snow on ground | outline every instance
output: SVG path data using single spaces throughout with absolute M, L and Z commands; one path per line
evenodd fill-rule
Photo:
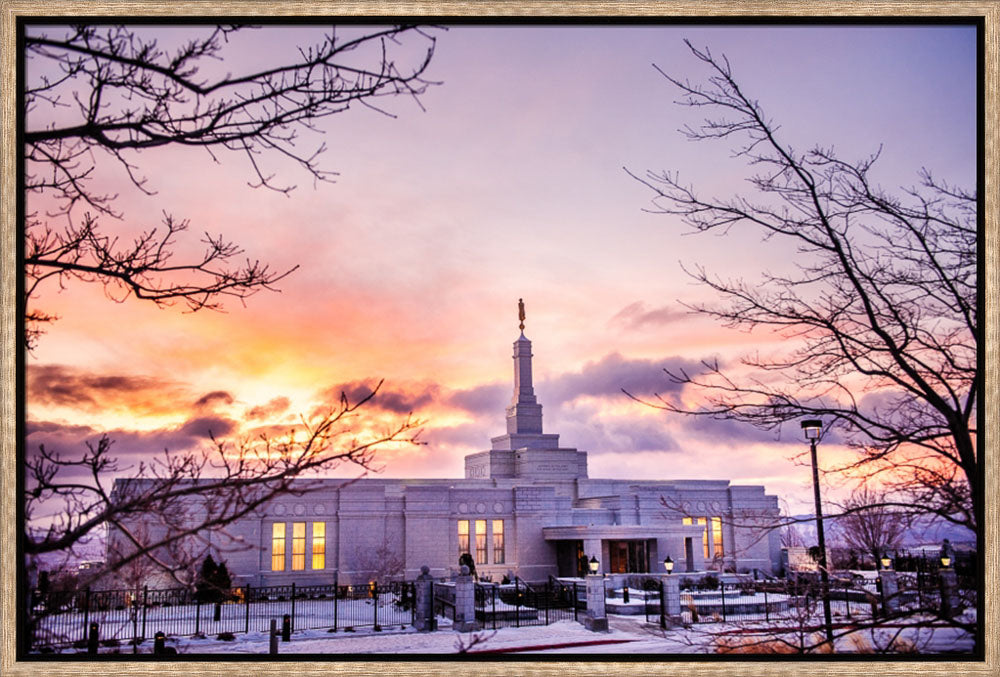
M 471 651 L 561 654 L 623 654 L 628 655 L 714 653 L 713 639 L 720 633 L 733 630 L 733 624 L 707 623 L 662 632 L 655 624 L 646 624 L 643 618 L 609 615 L 610 632 L 598 633 L 589 631 L 579 622 L 565 620 L 550 625 L 459 633 L 452 630 L 446 621 L 437 632 L 419 633 L 411 628 L 401 631 L 375 632 L 368 628 L 353 633 L 345 632 L 329 633 L 323 630 L 311 630 L 294 633 L 289 643 L 279 642 L 279 654 L 455 654 L 461 642 L 468 646 L 475 634 L 486 640 L 472 647 Z M 238 636 L 235 642 L 221 642 L 212 637 L 205 639 L 179 638 L 169 642 L 183 654 L 262 654 L 268 652 L 268 639 L 265 632 Z M 919 629 L 910 628 L 900 631 L 903 637 L 920 645 L 924 653 L 945 652 L 972 652 L 972 637 L 953 628 Z M 860 634 L 862 647 L 885 645 L 899 629 L 888 628 Z M 854 652 L 860 648 L 851 639 L 838 640 L 837 651 Z

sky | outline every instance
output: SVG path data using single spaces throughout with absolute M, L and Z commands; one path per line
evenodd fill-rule
M 191 233 L 221 233 L 277 270 L 300 266 L 271 292 L 227 304 L 224 312 L 163 309 L 132 299 L 112 303 L 98 284 L 45 287 L 37 305 L 60 316 L 27 359 L 28 443 L 71 452 L 106 431 L 126 466 L 157 453 L 203 447 L 209 433 L 233 439 L 291 426 L 344 392 L 355 398 L 383 378 L 383 390 L 366 411 L 386 426 L 410 413 L 424 421 L 421 446 L 388 447 L 376 456 L 384 477 L 462 477 L 464 455 L 489 448 L 489 437 L 505 433 L 504 414 L 512 389 L 511 343 L 518 337 L 517 300 L 524 298 L 545 432 L 561 434 L 561 445 L 588 451 L 590 477 L 660 479 L 703 478 L 764 485 L 796 511 L 809 510 L 812 498 L 800 430 L 766 432 L 740 425 L 671 415 L 630 400 L 621 391 L 689 397 L 666 379 L 663 368 L 697 370 L 702 359 L 734 366 L 742 354 L 787 349 L 779 336 L 726 329 L 684 307 L 714 298 L 682 272 L 682 264 L 749 280 L 793 266 L 794 250 L 746 230 L 722 237 L 693 235 L 674 217 L 650 213 L 651 193 L 624 171 L 671 170 L 708 195 L 747 194 L 747 170 L 725 142 L 690 143 L 677 129 L 701 121 L 701 112 L 676 106 L 677 92 L 654 68 L 697 82 L 707 77 L 706 67 L 687 51 L 683 39 L 728 57 L 737 80 L 779 125 L 779 136 L 798 150 L 821 144 L 853 160 L 883 148 L 875 176 L 888 188 L 914 185 L 921 166 L 956 184 L 976 187 L 975 32 L 959 26 L 514 26 L 459 25 L 433 31 L 437 46 L 427 76 L 436 83 L 417 102 L 403 98 L 381 102 L 391 116 L 360 106 L 323 120 L 301 143 L 327 146 L 321 166 L 339 173 L 336 182 L 314 184 L 309 176 L 275 155 L 262 161 L 295 189 L 289 195 L 248 187 L 252 172 L 243 156 L 192 149 L 156 149 L 134 157 L 156 195 L 136 192 L 118 166 L 101 166 L 97 182 L 116 194 L 125 219 L 105 226 L 126 233 L 156 225 L 164 211 L 191 221 Z M 221 63 L 207 64 L 207 72 L 238 71 L 289 55 L 318 29 L 283 26 L 234 36 Z M 154 28 L 168 45 L 194 28 Z M 66 112 L 41 109 L 27 123 L 43 125 Z M 827 444 L 821 464 L 845 459 L 847 450 Z M 401 59 L 417 48 L 402 44 Z

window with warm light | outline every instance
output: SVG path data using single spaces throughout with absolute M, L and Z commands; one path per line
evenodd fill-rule
M 305 570 L 305 544 L 306 524 L 303 522 L 293 522 L 292 539 L 292 555 L 291 570 Z
M 691 517 L 683 517 L 682 520 L 682 525 L 688 526 L 693 525 L 693 518 Z
M 493 564 L 501 564 L 505 563 L 504 520 L 493 520 L 492 526 L 493 538 Z
M 478 564 L 484 564 L 488 562 L 487 555 L 487 547 L 486 520 L 475 520 L 475 537 L 476 551 L 475 562 Z
M 286 527 L 285 523 L 273 523 L 272 528 L 272 558 L 271 571 L 283 571 L 285 568 L 285 549 Z
M 722 557 L 724 553 L 723 550 L 723 535 L 721 517 L 711 517 L 713 544 L 713 557 Z
M 312 569 L 325 569 L 325 522 L 314 522 L 312 525 Z
M 460 520 L 458 523 L 458 545 L 459 555 L 469 553 L 469 522 L 466 520 Z

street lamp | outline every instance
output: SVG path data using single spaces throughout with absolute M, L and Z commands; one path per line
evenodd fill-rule
M 885 552 L 882 556 L 880 561 L 883 569 L 885 570 L 889 570 L 891 566 L 892 561 L 887 552 Z
M 668 555 L 663 561 L 663 565 L 665 569 L 667 574 L 671 574 L 674 567 L 674 563 L 672 559 Z
M 822 510 L 821 503 L 817 456 L 816 448 L 822 429 L 822 420 L 811 419 L 800 422 L 806 438 L 810 443 L 811 460 L 817 528 L 818 542 L 820 552 L 818 562 L 820 569 L 824 618 L 827 641 L 833 646 L 832 617 L 829 596 L 829 583 Z
M 947 555 L 943 555 L 940 559 L 942 567 L 945 568 L 949 568 L 951 563 L 951 558 Z
M 599 563 L 595 556 L 592 556 L 588 563 L 589 569 L 591 574 L 596 574 L 599 568 Z

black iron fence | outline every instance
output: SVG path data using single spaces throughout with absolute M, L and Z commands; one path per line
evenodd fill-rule
M 790 579 L 764 581 L 720 582 L 715 586 L 687 587 L 680 589 L 680 614 L 683 623 L 758 621 L 805 622 L 821 610 L 823 592 L 821 582 L 817 575 L 805 575 Z M 911 572 L 896 572 L 897 590 L 884 590 L 881 579 L 870 577 L 832 577 L 827 585 L 833 621 L 849 622 L 896 614 L 925 612 L 933 615 L 942 612 L 941 580 L 937 571 L 915 571 Z M 960 577 L 952 604 L 958 607 L 974 607 L 976 593 L 970 581 Z M 661 596 L 653 593 L 645 598 L 645 615 L 647 622 L 664 622 L 661 613 Z
M 516 579 L 513 584 L 504 585 L 478 583 L 475 588 L 475 608 L 476 620 L 485 628 L 515 627 L 545 625 L 562 620 L 578 620 L 580 614 L 586 612 L 586 599 L 582 598 L 583 586 L 575 583 L 563 583 L 551 580 L 543 585 L 530 586 Z
M 40 596 L 35 590 L 30 596 L 29 625 L 31 650 L 69 646 L 85 647 L 91 623 L 98 623 L 103 646 L 139 645 L 159 632 L 174 636 L 203 636 L 268 631 L 271 619 L 282 620 L 287 614 L 293 630 L 328 628 L 334 632 L 370 626 L 376 630 L 414 625 L 415 594 L 412 582 L 391 582 L 380 584 L 253 587 L 249 585 L 224 592 L 218 602 L 206 602 L 193 591 L 186 589 L 155 589 L 52 592 Z

